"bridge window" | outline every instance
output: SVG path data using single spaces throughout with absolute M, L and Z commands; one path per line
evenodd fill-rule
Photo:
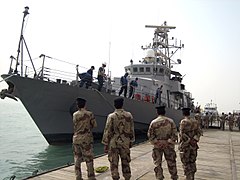
M 134 67 L 133 70 L 133 72 L 138 72 L 138 68 L 136 67 Z
M 146 72 L 150 72 L 150 67 L 146 67 Z
M 164 69 L 162 68 L 161 68 L 158 70 L 160 71 L 158 72 L 163 74 L 164 73 Z
M 141 67 L 139 68 L 140 72 L 144 72 L 144 67 Z

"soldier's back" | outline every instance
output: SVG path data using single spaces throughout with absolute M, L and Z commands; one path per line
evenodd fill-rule
M 120 146 L 128 148 L 130 143 L 131 142 L 135 141 L 134 129 L 134 125 L 133 118 L 130 112 L 128 112 L 122 109 L 117 109 L 112 113 L 110 114 L 108 118 L 109 118 L 112 124 L 113 125 L 109 127 L 112 128 L 112 133 L 113 133 L 110 144 L 114 147 L 116 146 Z
M 169 139 L 171 137 L 172 133 L 172 128 L 174 125 L 174 121 L 171 119 L 165 116 L 159 116 L 151 122 L 149 131 L 151 132 L 149 133 L 154 135 L 156 139 Z
M 91 130 L 92 130 L 92 128 L 96 126 L 96 123 L 95 118 L 92 112 L 84 109 L 80 110 L 79 110 L 73 114 L 73 122 L 74 128 L 73 143 L 74 143 L 78 144 L 84 142 L 82 141 L 86 141 L 93 142 L 93 138 Z
M 195 131 L 199 129 L 199 123 L 196 119 L 188 117 L 189 118 L 185 118 L 181 120 L 180 125 L 180 132 L 183 133 L 187 134 L 190 138 L 191 137 L 195 135 Z

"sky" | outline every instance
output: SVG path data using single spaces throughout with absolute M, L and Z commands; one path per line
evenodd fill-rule
M 240 0 L 150 0 L 146 1 L 140 0 L 123 0 L 119 1 L 107 0 L 91 0 L 87 1 L 71 0 L 10 0 L 6 1 L 0 0 L 0 19 L 1 25 L 0 32 L 0 74 L 8 73 L 11 55 L 16 57 L 23 15 L 24 7 L 28 5 L 30 14 L 26 17 L 24 29 L 24 38 L 33 60 L 41 54 L 45 54 L 54 58 L 69 62 L 73 72 L 75 71 L 75 65 L 78 64 L 86 69 L 93 65 L 97 68 L 101 66 L 102 62 L 107 62 L 107 70 L 111 71 L 112 77 L 117 76 L 122 76 L 124 73 L 124 66 L 129 65 L 130 58 L 134 61 L 138 61 L 142 59 L 144 55 L 141 49 L 141 45 L 146 45 L 150 43 L 153 37 L 153 29 L 145 28 L 145 25 L 162 25 L 165 20 L 168 25 L 176 26 L 176 29 L 172 31 L 172 35 L 186 45 L 178 55 L 183 64 L 174 66 L 173 70 L 179 71 L 184 77 L 182 83 L 184 83 L 187 90 L 191 92 L 194 99 L 195 105 L 201 105 L 201 107 L 210 102 L 216 103 L 220 112 L 228 112 L 240 109 L 240 65 L 239 57 L 240 47 L 240 26 L 239 22 L 240 14 Z M 0 89 L 7 88 L 7 86 L 4 82 L 0 82 Z

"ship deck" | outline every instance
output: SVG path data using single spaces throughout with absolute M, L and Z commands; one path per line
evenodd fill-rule
M 235 180 L 240 178 L 240 132 L 236 129 L 231 132 L 227 130 L 223 131 L 216 129 L 209 129 L 204 131 L 204 134 L 201 139 L 199 143 L 199 148 L 197 160 L 197 172 L 194 178 L 200 180 L 207 179 L 222 179 Z M 151 155 L 152 151 L 152 147 L 149 142 L 147 142 L 134 146 L 131 150 L 131 154 L 132 162 L 131 160 L 132 179 L 144 180 L 155 179 L 154 172 L 154 166 Z M 26 179 L 39 180 L 46 180 L 44 179 L 53 180 L 71 180 L 75 179 L 74 168 L 75 166 L 71 165 L 66 167 L 61 167 L 57 169 L 51 171 L 45 172 L 34 177 L 30 177 Z M 94 164 L 95 168 L 101 166 L 110 166 L 106 155 L 94 158 Z M 179 155 L 179 152 L 176 146 L 177 156 L 177 164 L 179 179 L 182 180 L 184 179 L 184 175 Z M 110 180 L 111 178 L 110 170 L 103 173 L 96 173 L 96 178 L 99 179 Z M 163 168 L 165 179 L 171 179 L 168 171 L 166 162 L 164 159 L 163 164 Z M 87 180 L 86 171 L 86 167 L 85 163 L 82 163 L 83 178 Z M 119 171 L 122 179 L 123 179 L 121 172 L 121 167 L 119 167 Z

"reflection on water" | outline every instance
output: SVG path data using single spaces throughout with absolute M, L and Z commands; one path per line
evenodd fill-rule
M 33 153 L 28 153 L 29 157 L 21 162 L 17 162 L 15 158 L 11 160 L 9 159 L 4 162 L 10 167 L 10 168 L 8 172 L 3 178 L 5 179 L 9 179 L 11 175 L 15 175 L 17 179 L 21 179 L 25 177 L 31 176 L 33 172 L 37 171 L 38 173 L 41 172 L 52 169 L 69 164 L 73 163 L 73 153 L 72 146 L 73 145 L 69 144 L 68 145 L 54 146 L 50 145 L 41 151 L 35 154 Z M 96 156 L 102 154 L 103 152 L 103 145 L 99 143 L 95 144 L 94 145 L 94 152 Z M 22 156 L 18 154 L 19 158 Z M 29 151 L 31 151 L 30 148 Z
M 34 157 L 34 160 L 37 160 L 37 162 L 35 166 L 36 169 L 40 171 L 43 171 L 55 168 L 61 166 L 73 163 L 73 152 L 72 145 L 70 144 L 66 145 L 58 146 L 53 146 L 49 145 L 46 149 L 38 154 Z M 102 154 L 103 154 L 103 145 L 99 143 L 95 144 L 94 145 L 94 153 L 96 156 Z
M 41 152 L 32 157 L 32 162 L 35 163 L 33 171 L 38 170 L 39 172 L 55 168 L 59 166 L 62 166 L 73 162 L 73 158 L 72 147 L 71 145 L 55 146 L 53 146 L 49 145 L 45 150 Z
M 40 171 L 39 172 L 51 169 L 69 164 L 73 163 L 73 151 L 72 146 L 71 144 L 67 144 L 69 145 L 55 146 L 49 145 L 45 150 L 39 153 L 32 158 L 32 162 L 34 163 L 35 161 L 34 169 L 32 169 L 32 172 L 36 170 Z M 103 144 L 101 144 L 98 140 L 98 142 L 94 144 L 94 155 L 96 156 L 100 155 L 104 153 L 103 148 Z M 135 144 L 142 142 L 146 140 L 146 136 L 137 136 L 137 138 Z M 28 170 L 31 167 L 27 167 Z
M 12 169 L 12 170 L 17 178 L 15 179 L 20 179 L 26 177 L 31 176 L 33 172 L 37 171 L 38 173 L 52 169 L 69 164 L 73 163 L 73 153 L 72 146 L 73 145 L 69 144 L 68 145 L 54 146 L 50 145 L 48 146 L 42 151 L 34 155 L 30 158 L 25 160 L 22 165 L 19 165 L 15 164 L 15 165 Z M 103 154 L 103 146 L 101 143 L 98 143 L 94 144 L 94 152 L 95 156 L 97 156 Z M 136 143 L 140 143 L 146 139 L 145 137 L 142 137 L 137 139 Z M 9 179 L 9 175 L 8 178 L 6 179 Z

